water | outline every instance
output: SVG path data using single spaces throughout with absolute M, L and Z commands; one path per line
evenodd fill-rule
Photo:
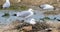
M 0 11 L 0 24 L 8 24 L 15 20 L 22 20 L 23 18 L 15 16 L 12 15 L 16 13 L 20 11 Z M 34 15 L 31 17 L 29 18 L 33 18 L 37 20 L 38 21 L 43 18 L 45 17 L 45 16 L 42 11 L 35 11 L 35 15 Z M 57 15 L 48 15 L 47 17 L 51 18 L 49 19 L 54 19 L 56 17 L 58 19 L 60 19 L 60 15 L 59 14 Z M 5 14 L 3 13 L 9 13 L 11 15 L 7 18 L 8 17 L 3 17 L 1 16 Z

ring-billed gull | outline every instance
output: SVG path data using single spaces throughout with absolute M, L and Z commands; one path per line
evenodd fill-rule
M 55 8 L 51 5 L 47 4 L 43 4 L 39 6 L 43 9 L 53 10 Z
M 10 6 L 10 1 L 9 0 L 5 0 L 7 1 L 3 4 L 3 8 L 9 8 Z
M 27 18 L 33 15 L 34 14 L 32 9 L 30 9 L 32 8 L 28 9 L 28 11 L 17 12 L 16 15 L 16 16 L 24 18 Z

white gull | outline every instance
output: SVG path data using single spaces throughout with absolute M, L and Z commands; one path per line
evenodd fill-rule
M 24 11 L 18 12 L 16 13 L 18 17 L 27 18 L 31 17 L 33 15 L 33 11 L 30 7 L 30 9 L 27 10 L 29 11 Z
M 39 6 L 43 9 L 52 10 L 55 8 L 51 5 L 47 4 L 43 4 Z
M 11 1 L 7 0 L 6 1 L 3 5 L 2 7 L 5 8 L 9 8 L 10 6 L 10 2 Z

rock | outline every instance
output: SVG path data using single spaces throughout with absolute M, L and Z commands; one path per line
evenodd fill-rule
M 25 22 L 29 23 L 30 24 L 35 25 L 36 24 L 36 20 L 33 18 L 25 20 Z
M 26 31 L 31 31 L 32 30 L 32 26 L 26 26 L 21 29 L 24 29 Z
M 55 14 L 56 20 L 60 21 L 60 14 L 56 15 Z
M 52 31 L 52 28 L 46 28 L 48 29 L 44 29 L 47 31 Z
M 9 16 L 10 16 L 9 13 L 4 13 L 6 14 L 2 15 L 2 17 Z

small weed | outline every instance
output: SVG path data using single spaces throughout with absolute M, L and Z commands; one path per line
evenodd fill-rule
M 1 17 L 8 17 L 11 16 L 7 13 L 6 13 Z
M 45 17 L 44 19 L 51 19 L 49 17 Z

